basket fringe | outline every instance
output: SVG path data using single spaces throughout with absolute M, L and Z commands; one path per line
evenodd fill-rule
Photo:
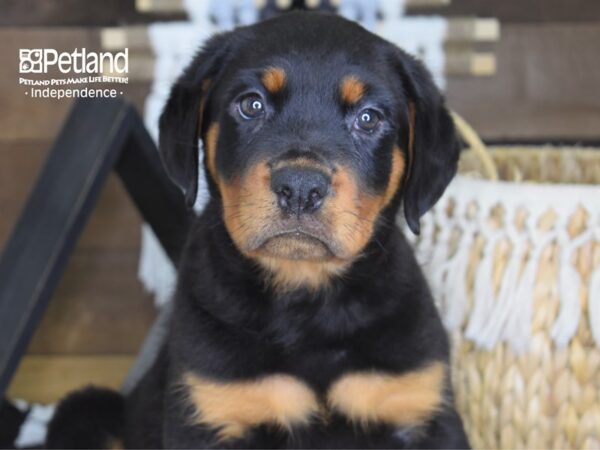
M 600 347 L 600 265 L 591 273 L 589 288 L 589 301 L 588 305 L 589 311 L 589 319 L 591 331 L 596 344 Z M 596 240 L 600 245 L 600 232 L 596 232 Z
M 583 203 L 588 218 L 579 235 L 571 236 L 568 230 L 569 222 L 582 203 L 572 202 L 578 192 L 569 190 L 547 196 L 547 203 L 540 202 L 540 186 L 529 185 L 522 188 L 525 195 L 517 195 L 517 191 L 510 192 L 499 199 L 497 190 L 516 189 L 515 183 L 496 187 L 493 183 L 459 177 L 432 211 L 423 217 L 420 239 L 413 239 L 418 258 L 423 264 L 446 327 L 452 332 L 464 327 L 464 336 L 481 348 L 490 349 L 502 342 L 507 342 L 518 354 L 530 349 L 532 337 L 533 305 L 541 259 L 550 244 L 557 246 L 559 311 L 551 326 L 550 335 L 558 347 L 565 347 L 576 334 L 582 315 L 581 295 L 584 281 L 573 261 L 582 247 L 595 239 L 600 242 L 600 210 L 588 201 Z M 595 342 L 600 346 L 600 265 L 590 272 L 588 299 L 589 321 Z M 494 280 L 499 246 L 505 239 L 511 247 L 507 262 L 499 279 Z M 502 207 L 507 218 L 496 230 L 489 223 L 494 210 L 498 206 Z M 542 230 L 538 228 L 550 209 L 557 215 L 549 228 Z M 527 214 L 523 228 L 518 227 L 515 221 L 519 209 Z M 481 237 L 484 241 L 476 263 L 473 259 L 473 251 Z M 476 215 L 468 214 L 469 208 L 476 204 Z M 473 269 L 474 273 L 471 287 L 468 278 Z M 453 210 L 448 214 L 449 202 L 453 202 Z
M 509 178 L 518 169 L 521 181 L 489 181 L 459 175 L 448 188 L 443 199 L 444 215 L 435 206 L 429 215 L 428 230 L 436 230 L 421 236 L 416 249 L 422 244 L 431 258 L 425 272 L 431 276 L 433 293 L 441 302 L 440 312 L 452 338 L 452 377 L 457 407 L 464 419 L 466 431 L 475 448 L 600 448 L 600 287 L 600 195 L 598 153 L 590 150 L 545 148 L 539 149 L 500 149 L 491 153 L 503 178 Z M 480 161 L 468 156 L 461 161 L 463 174 L 476 172 Z
M 436 222 L 447 222 L 447 227 L 440 227 L 435 238 L 432 234 L 430 244 L 427 248 L 428 254 L 428 262 L 426 272 L 432 291 L 436 293 L 442 293 L 442 295 L 436 295 L 435 297 L 439 308 L 444 311 L 444 317 L 446 315 L 448 296 L 444 294 L 445 290 L 445 282 L 448 266 L 447 262 L 450 258 L 450 240 L 452 232 L 454 228 L 453 223 L 450 222 L 444 213 L 445 208 L 441 207 L 435 209 L 434 213 Z M 431 232 L 435 234 L 435 227 L 432 226 Z M 431 245 L 435 241 L 435 245 Z
M 448 330 L 453 331 L 462 326 L 466 310 L 468 296 L 467 281 L 467 272 L 469 267 L 471 248 L 474 242 L 477 232 L 477 227 L 473 225 L 472 221 L 467 219 L 467 205 L 456 204 L 456 216 L 458 219 L 462 232 L 456 245 L 456 250 L 454 254 L 443 266 L 444 276 L 441 289 L 443 293 L 444 299 L 443 303 L 445 311 L 442 318 Z
M 473 306 L 465 332 L 465 336 L 483 347 L 483 343 L 480 339 L 487 325 L 491 319 L 494 301 L 493 269 L 494 261 L 493 255 L 496 247 L 503 233 L 495 232 L 487 240 L 482 252 L 480 264 L 477 269 L 474 281 Z
M 581 285 L 581 278 L 573 264 L 573 259 L 578 248 L 584 243 L 590 240 L 592 234 L 591 230 L 582 233 L 574 239 L 571 239 L 567 230 L 567 218 L 562 217 L 557 227 L 559 229 L 558 240 L 558 245 L 560 249 L 559 283 L 560 303 L 561 308 L 558 316 L 551 330 L 551 335 L 559 348 L 564 348 L 575 334 L 578 326 L 581 314 L 581 306 L 579 297 Z
M 518 280 L 524 245 L 522 238 L 514 231 L 512 225 L 506 228 L 508 239 L 514 244 L 506 266 L 497 298 L 492 310 L 490 319 L 480 338 L 483 347 L 487 349 L 493 348 L 497 342 L 510 338 L 510 334 L 506 331 L 511 328 L 510 325 L 511 318 L 520 313 L 519 306 L 516 301 L 516 289 Z

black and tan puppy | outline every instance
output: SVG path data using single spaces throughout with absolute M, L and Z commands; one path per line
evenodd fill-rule
M 442 98 L 423 66 L 398 48 L 350 22 L 336 16 L 294 13 L 211 38 L 174 87 L 160 122 L 160 150 L 169 174 L 181 186 L 191 206 L 197 192 L 199 139 L 204 143 L 204 167 L 211 192 L 210 202 L 192 230 L 181 265 L 169 340 L 155 365 L 126 404 L 125 446 L 135 447 L 234 447 L 251 448 L 329 447 L 442 448 L 469 446 L 460 419 L 454 409 L 448 370 L 449 345 L 426 282 L 395 220 L 401 204 L 410 229 L 419 232 L 419 218 L 436 202 L 455 173 L 459 149 L 453 125 Z

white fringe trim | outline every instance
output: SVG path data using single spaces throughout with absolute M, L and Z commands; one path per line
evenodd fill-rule
M 420 238 L 413 241 L 418 259 L 424 266 L 446 327 L 453 332 L 465 326 L 465 336 L 481 348 L 490 349 L 503 341 L 519 352 L 527 351 L 530 347 L 534 293 L 542 253 L 552 242 L 558 246 L 558 293 L 560 300 L 560 311 L 549 332 L 558 347 L 565 347 L 576 333 L 582 316 L 580 296 L 583 288 L 581 276 L 574 265 L 574 258 L 580 248 L 594 241 L 600 242 L 600 186 L 494 182 L 458 176 L 451 184 L 438 204 L 423 219 L 425 231 Z M 595 342 L 600 346 L 600 265 L 593 268 L 589 281 L 588 294 L 588 308 L 589 322 Z M 510 241 L 511 248 L 500 282 L 498 293 L 494 292 L 493 274 L 495 257 L 499 241 Z M 588 216 L 583 232 L 575 237 L 568 234 L 568 223 L 578 208 L 584 208 Z M 466 284 L 475 240 L 479 235 L 485 240 L 471 288 Z M 497 205 L 504 207 L 504 225 L 495 231 L 487 224 L 490 214 Z M 558 216 L 551 230 L 542 232 L 536 229 L 539 219 L 550 209 Z M 461 231 L 454 254 L 449 255 L 450 234 L 457 229 Z M 528 213 L 524 229 L 517 229 L 515 218 L 520 209 Z M 466 211 L 470 204 L 477 204 L 476 217 L 467 217 Z M 444 212 L 451 200 L 455 206 L 450 218 Z M 466 316 L 469 301 L 473 302 L 470 313 Z
M 600 264 L 592 273 L 590 277 L 590 281 L 588 293 L 589 296 L 588 301 L 589 317 L 592 334 L 597 345 L 600 346 Z M 596 243 L 600 244 L 600 222 L 598 222 L 594 231 L 594 238 Z

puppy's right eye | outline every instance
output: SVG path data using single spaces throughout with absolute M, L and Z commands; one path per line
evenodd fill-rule
M 265 112 L 265 107 L 263 99 L 259 95 L 255 94 L 248 94 L 242 98 L 239 102 L 238 107 L 240 115 L 245 119 L 250 120 L 259 118 L 263 116 Z

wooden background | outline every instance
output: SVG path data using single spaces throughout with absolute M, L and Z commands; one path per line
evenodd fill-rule
M 437 11 L 446 15 L 497 17 L 501 20 L 501 39 L 493 47 L 497 60 L 497 74 L 491 77 L 453 77 L 448 80 L 447 96 L 450 106 L 462 114 L 487 139 L 533 140 L 560 139 L 600 140 L 600 3 L 596 0 L 505 0 L 501 2 L 485 2 L 473 0 L 453 0 L 450 5 Z M 45 402 L 55 400 L 65 392 L 90 381 L 118 387 L 155 315 L 152 299 L 143 290 L 136 277 L 140 240 L 140 220 L 118 180 L 113 176 L 101 195 L 100 200 L 70 261 L 66 272 L 10 389 L 10 396 Z M 68 50 L 85 47 L 89 50 L 99 49 L 99 27 L 153 21 L 157 16 L 137 14 L 133 0 L 94 2 L 82 0 L 0 0 L 0 161 L 0 249 L 7 239 L 70 105 L 68 100 L 30 99 L 18 85 L 18 48 L 46 47 Z M 141 111 L 149 87 L 148 83 L 136 82 L 123 90 Z M 180 17 L 176 14 L 159 18 L 168 19 Z
M 44 402 L 53 401 L 67 391 L 89 382 L 118 387 L 155 316 L 152 298 L 144 292 L 137 278 L 141 220 L 117 177 L 112 174 L 70 260 L 65 274 L 29 347 L 28 353 L 9 390 L 9 396 Z M 70 107 L 69 100 L 33 99 L 24 94 L 25 89 L 18 85 L 18 49 L 43 47 L 71 50 L 74 46 L 100 50 L 98 29 L 87 27 L 0 27 L 0 59 L 0 131 L 0 248 L 4 245 L 59 129 Z M 141 110 L 149 85 L 129 85 L 126 94 Z

